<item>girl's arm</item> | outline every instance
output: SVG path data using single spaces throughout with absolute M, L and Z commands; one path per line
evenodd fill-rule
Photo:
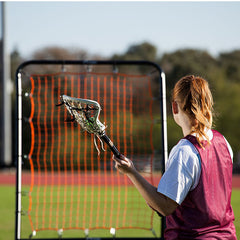
M 157 188 L 150 184 L 146 179 L 141 176 L 135 168 L 131 160 L 123 156 L 120 159 L 113 156 L 113 159 L 116 163 L 116 167 L 121 173 L 126 174 L 138 190 L 149 206 L 158 212 L 162 215 L 165 216 L 169 215 L 174 212 L 178 205 L 177 203 L 164 195 L 158 192 L 157 193 Z

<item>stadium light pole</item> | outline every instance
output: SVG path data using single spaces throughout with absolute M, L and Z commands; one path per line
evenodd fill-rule
M 1 15 L 0 40 L 1 47 L 0 50 L 1 65 L 0 70 L 1 93 L 0 102 L 1 115 L 0 124 L 0 133 L 1 137 L 0 148 L 0 166 L 9 166 L 12 162 L 12 143 L 11 145 L 12 140 L 11 117 L 11 82 L 9 76 L 9 60 L 7 56 L 6 43 L 6 29 L 5 6 L 5 2 L 0 2 L 1 10 Z

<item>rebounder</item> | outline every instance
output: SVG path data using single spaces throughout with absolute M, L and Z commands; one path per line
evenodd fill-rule
M 100 239 L 119 238 L 162 238 L 164 227 L 164 218 L 159 217 L 153 210 L 149 208 L 135 188 L 131 184 L 127 177 L 120 174 L 116 171 L 112 160 L 112 152 L 122 154 L 133 160 L 135 166 L 150 183 L 156 186 L 162 174 L 167 154 L 166 108 L 165 75 L 157 64 L 146 61 L 49 61 L 29 61 L 20 65 L 16 73 L 17 95 L 17 155 L 16 230 L 15 239 L 73 239 L 96 238 Z M 101 132 L 95 133 L 96 128 L 95 124 L 100 122 Z

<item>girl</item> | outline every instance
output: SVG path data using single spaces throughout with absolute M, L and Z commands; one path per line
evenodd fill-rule
M 139 191 L 150 207 L 162 215 L 166 217 L 166 229 L 164 235 L 165 239 L 237 239 L 234 224 L 234 216 L 231 205 L 232 167 L 232 150 L 226 139 L 218 132 L 212 129 L 212 109 L 213 103 L 212 96 L 207 81 L 200 77 L 192 76 L 185 76 L 178 81 L 173 89 L 172 104 L 172 111 L 175 122 L 182 128 L 184 138 L 180 140 L 176 146 L 171 151 L 166 166 L 166 170 L 161 179 L 157 188 L 148 183 L 137 171 L 131 161 L 122 155 L 121 159 L 112 156 L 116 163 L 116 168 L 121 172 L 127 175 Z

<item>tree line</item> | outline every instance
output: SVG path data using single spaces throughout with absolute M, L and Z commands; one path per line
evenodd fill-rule
M 233 148 L 234 156 L 234 163 L 240 163 L 240 143 L 239 138 L 240 134 L 240 130 L 238 126 L 240 121 L 240 50 L 233 50 L 235 51 L 221 53 L 217 56 L 212 56 L 208 51 L 199 49 L 181 49 L 159 55 L 157 47 L 147 41 L 129 46 L 126 51 L 121 54 L 114 54 L 108 58 L 95 54 L 91 54 L 82 49 L 74 49 L 58 47 L 46 47 L 33 52 L 30 58 L 34 59 L 57 60 L 55 59 L 76 60 L 146 60 L 154 62 L 158 64 L 166 74 L 167 88 L 167 101 L 168 123 L 168 144 L 170 150 L 176 144 L 178 140 L 182 135 L 181 130 L 174 122 L 171 115 L 171 92 L 174 85 L 177 80 L 186 75 L 192 74 L 200 76 L 208 80 L 214 99 L 214 128 L 222 133 L 228 140 Z M 14 82 L 17 67 L 23 62 L 30 59 L 24 59 L 16 48 L 11 54 L 11 78 Z M 13 103 L 15 97 L 13 95 Z

